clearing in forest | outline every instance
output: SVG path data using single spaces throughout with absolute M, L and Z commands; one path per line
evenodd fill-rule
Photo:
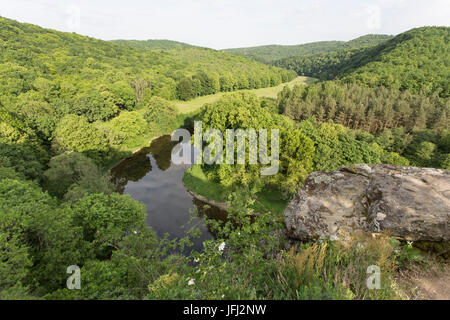
M 300 76 L 287 83 L 283 83 L 277 86 L 273 87 L 264 88 L 248 90 L 244 90 L 232 91 L 235 92 L 246 91 L 251 92 L 255 94 L 259 97 L 277 98 L 277 94 L 287 85 L 292 88 L 295 84 L 306 84 L 308 85 L 316 81 L 316 79 L 309 77 L 304 76 Z M 229 92 L 220 92 L 215 94 L 197 97 L 197 98 L 187 101 L 179 101 L 175 103 L 178 108 L 180 113 L 188 113 L 196 110 L 203 106 L 206 103 L 211 103 L 216 101 L 225 94 Z

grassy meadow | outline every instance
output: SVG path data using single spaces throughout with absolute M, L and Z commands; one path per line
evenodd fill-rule
M 309 77 L 304 76 L 300 76 L 287 83 L 283 83 L 277 86 L 265 88 L 246 90 L 239 90 L 242 91 L 251 92 L 255 94 L 259 97 L 277 98 L 277 94 L 287 85 L 292 88 L 295 84 L 304 84 L 308 85 L 314 83 L 316 79 Z M 196 110 L 200 108 L 207 103 L 212 103 L 216 101 L 228 92 L 220 92 L 215 94 L 198 97 L 193 99 L 189 101 L 180 101 L 176 102 L 176 106 L 177 106 L 180 113 L 188 113 Z

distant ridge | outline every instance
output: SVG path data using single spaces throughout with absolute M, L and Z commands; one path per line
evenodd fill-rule
M 379 34 L 368 34 L 349 41 L 322 41 L 296 45 L 271 45 L 251 47 L 224 49 L 225 51 L 247 57 L 265 63 L 272 63 L 277 60 L 297 56 L 326 53 L 329 52 L 347 48 L 355 48 L 374 45 L 378 44 L 392 38 L 394 36 Z
M 414 93 L 432 94 L 437 92 L 442 97 L 450 97 L 450 27 L 423 27 L 412 29 L 376 46 L 370 47 L 355 54 L 351 58 L 340 63 L 335 70 L 333 76 L 346 82 L 362 84 L 373 87 L 381 85 L 390 88 L 410 91 Z
M 118 40 L 112 40 L 114 43 L 127 45 L 138 48 L 142 48 L 156 50 L 169 50 L 176 49 L 197 48 L 202 48 L 200 47 L 181 42 L 171 40 L 163 39 L 136 40 L 124 40 L 120 39 Z
M 49 29 L 0 17 L 0 97 L 12 102 L 17 97 L 29 101 L 28 95 L 39 94 L 39 88 L 47 93 L 29 98 L 43 103 L 39 106 L 58 105 L 63 94 L 67 112 L 90 116 L 89 121 L 105 120 L 113 117 L 121 107 L 131 110 L 137 106 L 146 104 L 153 95 L 169 100 L 187 100 L 200 96 L 243 89 L 273 87 L 295 78 L 295 72 L 260 63 L 256 61 L 221 51 L 193 46 L 179 42 L 164 40 L 136 41 L 106 41 L 71 33 Z M 19 111 L 25 110 L 23 102 L 13 106 Z M 147 48 L 159 48 L 154 51 Z

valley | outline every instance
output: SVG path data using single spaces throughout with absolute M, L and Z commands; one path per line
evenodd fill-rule
M 102 40 L 0 17 L 0 299 L 97 300 L 335 300 L 448 298 L 448 287 L 436 285 L 448 269 L 450 234 L 449 172 L 450 168 L 450 27 L 416 27 L 396 35 L 368 34 L 349 41 L 323 41 L 291 46 L 276 45 L 217 50 L 169 40 Z M 187 149 L 204 157 L 202 163 L 173 163 L 171 134 L 178 129 L 193 133 L 195 123 L 201 123 L 204 137 L 193 137 Z M 80 290 L 66 288 L 67 266 L 79 266 L 83 278 Z M 368 270 L 375 265 L 383 276 L 376 291 L 366 283 Z M 231 144 L 225 145 L 222 140 L 231 132 Z M 264 169 L 273 165 L 277 170 L 266 175 Z M 427 287 L 440 290 L 433 295 Z
M 254 94 L 260 98 L 267 98 L 276 99 L 279 92 L 286 86 L 292 89 L 295 85 L 299 85 L 306 84 L 304 85 L 312 84 L 315 80 L 312 78 L 303 76 L 299 76 L 289 82 L 281 84 L 277 86 L 273 87 L 247 90 L 242 90 L 242 92 L 249 92 Z M 216 94 L 199 97 L 186 102 L 182 101 L 174 103 L 177 106 L 180 113 L 189 113 L 197 110 L 201 108 L 204 104 L 216 102 L 218 100 L 226 93 L 216 93 Z

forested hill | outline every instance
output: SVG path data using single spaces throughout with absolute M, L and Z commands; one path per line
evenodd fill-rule
M 345 42 L 342 47 L 345 48 L 353 48 L 368 47 L 372 46 L 377 45 L 386 41 L 387 40 L 391 39 L 395 36 L 390 35 L 378 34 L 369 34 L 354 39 L 349 41 Z
M 154 50 L 162 50 L 181 49 L 192 48 L 199 47 L 185 43 L 176 41 L 161 39 L 139 40 L 123 40 L 114 40 L 110 42 L 132 46 L 138 48 L 144 48 Z
M 401 34 L 392 39 L 372 48 L 367 49 L 357 53 L 348 60 L 341 62 L 336 68 L 335 74 L 345 82 L 354 82 L 370 86 L 377 86 L 382 85 L 388 88 L 407 90 L 415 93 L 420 92 L 427 94 L 438 92 L 441 97 L 450 97 L 450 27 L 423 27 L 410 30 Z
M 351 40 L 347 42 L 343 41 L 325 41 L 315 42 L 298 45 L 272 45 L 252 47 L 242 48 L 225 49 L 225 51 L 251 58 L 258 61 L 266 63 L 272 63 L 278 60 L 291 57 L 315 54 L 320 54 L 348 48 L 357 48 L 375 45 L 393 37 L 393 36 L 370 34 Z
M 23 105 L 25 101 L 44 103 L 50 103 L 52 109 L 58 102 L 73 110 L 77 108 L 101 109 L 103 114 L 102 118 L 109 118 L 119 106 L 132 110 L 136 104 L 143 103 L 152 96 L 158 96 L 169 100 L 176 99 L 186 100 L 198 96 L 217 92 L 273 86 L 295 78 L 295 72 L 265 65 L 252 60 L 212 49 L 196 48 L 163 51 L 137 48 L 91 38 L 72 33 L 65 33 L 15 21 L 0 17 L 0 102 L 6 106 Z

